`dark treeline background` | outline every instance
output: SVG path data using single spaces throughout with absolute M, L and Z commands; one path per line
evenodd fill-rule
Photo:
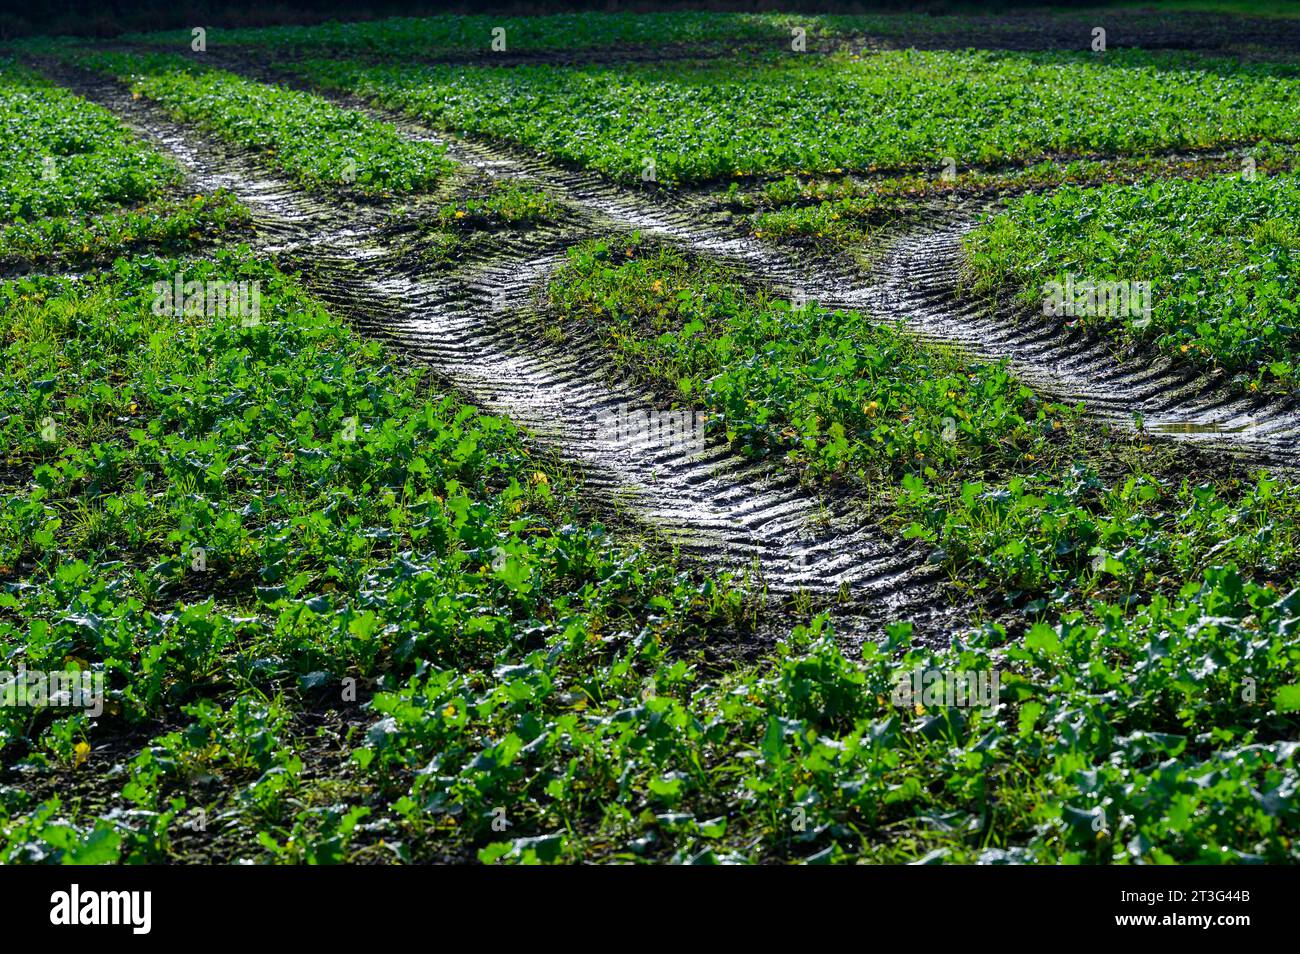
M 996 3 L 973 3 L 954 0 L 912 3 L 875 0 L 842 3 L 835 0 L 763 0 L 748 3 L 731 0 L 698 0 L 682 2 L 622 2 L 615 0 L 501 0 L 497 2 L 461 2 L 404 0 L 0 0 L 0 39 L 32 34 L 65 34 L 85 36 L 111 36 L 121 32 L 201 26 L 249 26 L 320 22 L 327 20 L 358 20 L 392 16 L 419 16 L 440 13 L 494 13 L 518 15 L 581 11 L 644 11 L 685 9 L 756 12 L 772 10 L 835 13 L 859 13 L 901 11 L 934 12 L 1003 12 L 1014 8 L 1104 5 L 1105 0 L 1006 0 Z

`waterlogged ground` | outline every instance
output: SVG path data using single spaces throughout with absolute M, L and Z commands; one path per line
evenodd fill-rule
M 1034 19 L 641 15 L 509 19 L 502 51 L 477 17 L 242 31 L 134 36 L 92 47 L 28 40 L 0 58 L 0 201 L 0 790 L 0 859 L 11 863 L 376 862 L 1288 862 L 1296 860 L 1300 491 L 1296 490 L 1294 135 L 1290 23 L 1128 12 L 1107 13 L 1112 49 L 1093 52 L 1092 14 Z M 1135 308 L 1043 309 L 1051 284 L 1133 289 Z

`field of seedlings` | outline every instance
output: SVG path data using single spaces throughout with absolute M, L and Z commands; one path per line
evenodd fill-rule
M 1292 864 L 1300 857 L 1300 5 L 1154 4 L 999 15 L 641 13 L 434 17 L 14 39 L 0 52 L 0 863 Z

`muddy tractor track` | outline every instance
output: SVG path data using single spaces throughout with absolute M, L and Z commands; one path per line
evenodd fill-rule
M 737 574 L 749 588 L 781 597 L 805 592 L 821 605 L 837 607 L 842 633 L 851 638 L 876 631 L 882 621 L 899 617 L 915 620 L 919 636 L 942 639 L 961 624 L 925 551 L 903 545 L 835 500 L 823 500 L 774 466 L 740 456 L 711 433 L 702 444 L 644 441 L 606 424 L 664 408 L 649 390 L 625 378 L 594 343 L 550 344 L 530 332 L 537 288 L 564 256 L 545 241 L 514 246 L 512 253 L 451 273 L 421 274 L 384 243 L 380 210 L 323 203 L 188 127 L 172 122 L 159 107 L 135 99 L 112 81 L 46 66 L 48 74 L 104 107 L 183 164 L 192 185 L 203 190 L 227 188 L 252 209 L 260 248 L 303 272 L 311 290 L 360 330 L 419 358 L 444 383 L 482 408 L 511 418 L 551 452 L 573 464 L 592 493 L 685 555 Z
M 776 594 L 807 592 L 839 605 L 870 630 L 868 619 L 913 617 L 921 633 L 951 632 L 965 613 L 954 608 L 925 552 L 896 540 L 838 501 L 821 499 L 772 465 L 740 457 L 715 436 L 684 446 L 634 440 L 607 422 L 634 420 L 663 406 L 648 389 L 626 378 L 593 342 L 552 343 L 538 333 L 538 292 L 568 245 L 599 233 L 634 230 L 728 263 L 757 284 L 834 307 L 864 310 L 883 323 L 901 323 L 925 339 L 993 360 L 1005 359 L 1024 381 L 1052 399 L 1083 403 L 1089 414 L 1163 440 L 1182 440 L 1273 467 L 1294 464 L 1300 417 L 1293 402 L 1245 399 L 1223 382 L 1149 355 L 1119 356 L 1110 340 L 1035 318 L 1011 303 L 971 299 L 959 289 L 960 239 L 977 219 L 969 209 L 938 213 L 934 221 L 896 236 L 870 273 L 855 262 L 774 249 L 727 223 L 711 223 L 690 197 L 622 188 L 593 173 L 568 169 L 509 148 L 440 133 L 405 116 L 372 107 L 351 96 L 328 94 L 336 102 L 392 123 L 409 139 L 441 143 L 451 158 L 475 173 L 538 186 L 578 214 L 578 224 L 518 239 L 449 273 L 411 267 L 384 235 L 383 210 L 372 204 L 328 204 L 265 172 L 255 161 L 169 119 L 160 107 L 133 99 L 119 84 L 78 71 L 41 64 L 54 78 L 112 111 L 181 162 L 198 188 L 228 188 L 253 210 L 261 247 L 304 272 L 313 291 L 365 333 L 385 340 L 425 363 L 443 382 L 483 408 L 510 417 L 577 470 L 595 495 L 689 556 L 743 574 L 751 586 Z M 259 67 L 222 60 L 221 65 L 264 81 L 309 88 Z
M 1113 343 L 1093 332 L 1069 328 L 1010 301 L 964 297 L 960 286 L 961 238 L 979 220 L 965 217 L 949 225 L 905 235 L 894 244 L 880 264 L 881 281 L 860 296 L 861 306 L 882 317 L 906 322 L 920 337 L 958 345 L 981 358 L 1006 359 L 1023 382 L 1066 403 L 1083 402 L 1091 414 L 1130 428 L 1142 428 L 1151 435 L 1188 440 L 1274 467 L 1295 467 L 1300 440 L 1300 413 L 1293 401 L 1248 397 L 1219 376 L 1199 374 L 1148 347 L 1124 356 Z

